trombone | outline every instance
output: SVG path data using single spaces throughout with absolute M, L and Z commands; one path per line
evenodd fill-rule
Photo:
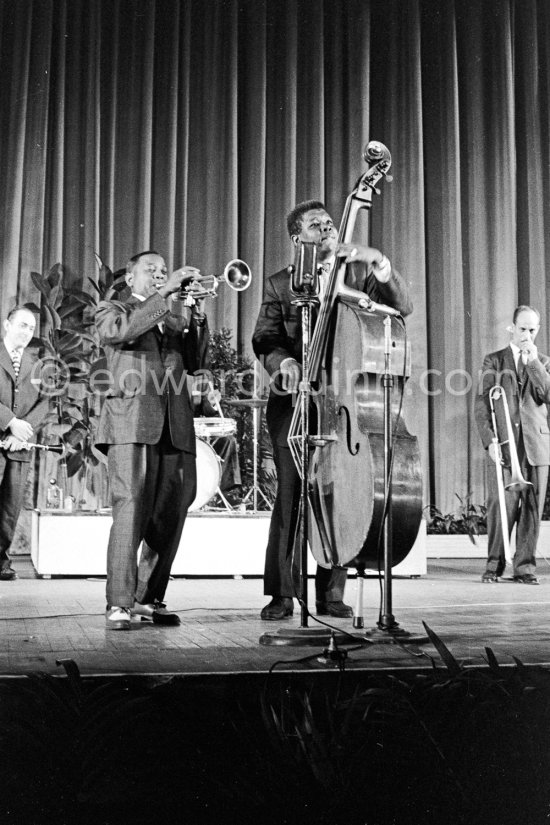
M 213 298 L 217 297 L 217 291 L 220 283 L 226 283 L 233 291 L 241 292 L 245 290 L 250 286 L 252 279 L 252 274 L 249 265 L 244 261 L 240 259 L 233 259 L 227 263 L 221 275 L 210 275 L 200 276 L 183 285 L 180 293 L 181 297 L 191 296 L 195 300 L 206 298 Z
M 506 562 L 511 563 L 511 554 L 509 528 L 505 498 L 505 490 L 523 491 L 533 487 L 532 483 L 525 480 L 521 472 L 512 424 L 510 417 L 509 408 L 505 393 L 500 384 L 494 384 L 489 393 L 489 398 L 493 431 L 493 442 L 497 459 L 495 466 L 497 477 L 497 483 L 501 520 L 501 525 L 505 557 Z M 501 402 L 506 428 L 506 438 L 499 442 L 495 406 L 497 402 Z M 504 482 L 504 465 L 502 445 L 508 445 L 510 456 L 511 479 L 505 486 Z

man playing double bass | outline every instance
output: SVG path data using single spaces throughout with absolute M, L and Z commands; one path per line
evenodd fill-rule
M 271 437 L 278 482 L 277 494 L 272 515 L 265 561 L 264 593 L 272 599 L 260 612 L 263 620 L 279 620 L 293 615 L 293 598 L 298 590 L 297 565 L 293 563 L 298 554 L 295 550 L 301 484 L 287 441 L 296 395 L 301 377 L 302 342 L 298 308 L 292 304 L 291 281 L 291 267 L 286 267 L 267 280 L 263 300 L 252 341 L 255 354 L 262 361 L 272 380 L 271 389 L 266 412 L 267 426 Z M 302 242 L 317 243 L 317 259 L 320 266 L 320 295 L 323 296 L 324 282 L 336 256 L 345 258 L 348 265 L 346 279 L 348 285 L 365 292 L 372 300 L 396 308 L 404 317 L 412 311 L 407 285 L 380 250 L 355 244 L 337 244 L 337 230 L 322 201 L 310 200 L 297 205 L 287 216 L 287 228 L 292 244 L 296 247 Z M 316 610 L 318 615 L 346 618 L 353 616 L 352 608 L 344 603 L 343 596 L 347 573 L 346 568 L 325 568 L 318 565 L 315 578 Z
M 536 548 L 547 484 L 550 459 L 550 434 L 548 417 L 550 398 L 550 358 L 539 353 L 534 341 L 540 328 L 540 316 L 538 311 L 528 306 L 518 306 L 514 313 L 509 346 L 489 354 L 484 359 L 479 390 L 475 400 L 475 418 L 482 442 L 487 452 L 486 467 L 487 491 L 488 557 L 486 569 L 482 576 L 483 583 L 497 583 L 506 566 L 504 538 L 501 522 L 497 472 L 501 472 L 494 436 L 489 394 L 496 384 L 501 385 L 508 406 L 521 474 L 530 485 L 527 489 L 511 488 L 504 493 L 509 535 L 516 524 L 516 550 L 513 560 L 513 580 L 517 583 L 536 585 Z M 499 441 L 507 440 L 505 425 L 500 432 L 503 411 L 497 408 L 501 401 L 494 401 Z M 505 463 L 502 468 L 504 488 L 512 479 L 510 463 L 505 457 Z

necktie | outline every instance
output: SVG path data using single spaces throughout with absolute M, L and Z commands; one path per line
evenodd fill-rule
M 21 355 L 22 355 L 20 350 L 13 350 L 11 354 L 11 358 L 13 367 L 15 374 L 17 380 L 21 363 Z
M 527 373 L 526 366 L 521 355 L 519 356 L 517 368 L 518 376 L 518 381 L 520 388 L 520 392 L 523 393 L 527 382 L 528 377 Z
M 331 263 L 324 263 L 317 266 L 317 271 L 319 278 L 319 298 L 322 302 L 325 294 L 327 281 L 330 273 L 331 267 Z

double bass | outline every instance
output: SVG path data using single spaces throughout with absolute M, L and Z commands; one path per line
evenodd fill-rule
M 401 411 L 405 383 L 410 373 L 410 353 L 403 319 L 396 310 L 373 303 L 367 294 L 345 285 L 346 262 L 338 258 L 331 270 L 311 340 L 308 361 L 313 400 L 316 408 L 317 434 L 308 433 L 308 442 L 313 451 L 307 465 L 307 487 L 310 519 L 308 531 L 311 550 L 318 564 L 381 570 L 384 525 L 391 514 L 392 565 L 396 565 L 408 554 L 417 536 L 422 510 L 422 482 L 417 438 L 408 432 Z M 363 158 L 370 164 L 347 198 L 338 238 L 338 243 L 351 243 L 357 215 L 360 209 L 370 209 L 377 183 L 386 176 L 391 165 L 391 156 L 387 148 L 377 141 L 370 141 L 365 148 Z M 304 437 L 300 408 L 296 407 L 290 429 L 289 444 L 299 470 L 296 445 Z M 383 382 L 387 365 L 388 329 L 389 324 L 391 343 L 391 404 L 385 404 Z M 391 456 L 387 455 L 387 440 L 391 442 Z M 391 440 L 386 430 L 390 419 Z

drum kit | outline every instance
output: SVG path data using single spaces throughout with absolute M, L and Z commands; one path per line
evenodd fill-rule
M 233 509 L 222 493 L 219 487 L 222 473 L 221 460 L 213 448 L 211 441 L 220 437 L 227 437 L 236 433 L 236 420 L 223 417 L 202 417 L 195 419 L 196 451 L 197 492 L 194 500 L 189 508 L 190 512 L 202 509 L 217 494 L 224 503 L 225 509 L 231 510 Z
M 251 408 L 253 412 L 253 483 L 237 508 L 231 505 L 220 489 L 222 471 L 221 460 L 211 444 L 218 438 L 236 435 L 237 423 L 235 419 L 224 417 L 199 417 L 194 420 L 196 439 L 196 450 L 197 490 L 196 496 L 189 509 L 190 513 L 205 508 L 216 494 L 221 500 L 225 510 L 246 509 L 248 504 L 252 504 L 252 513 L 258 512 L 258 495 L 262 498 L 268 509 L 271 509 L 271 504 L 259 486 L 258 477 L 260 411 L 268 402 L 264 399 L 252 397 L 251 399 L 239 399 L 227 401 L 228 405 L 239 408 Z
M 220 484 L 222 473 L 221 460 L 213 448 L 214 439 L 235 435 L 238 423 L 233 419 L 224 416 L 218 401 L 213 401 L 220 417 L 200 417 L 195 419 L 196 448 L 197 490 L 196 496 L 189 509 L 195 511 L 204 508 L 215 495 L 219 496 L 227 510 L 231 511 L 235 509 L 227 500 L 220 489 Z M 225 283 L 234 291 L 241 292 L 249 288 L 252 278 L 252 273 L 247 263 L 240 259 L 233 259 L 226 266 L 221 276 L 209 275 L 198 277 L 183 287 L 180 298 L 196 301 L 205 298 L 216 298 L 219 285 Z M 271 504 L 260 488 L 258 481 L 260 409 L 267 404 L 267 400 L 258 397 L 258 364 L 254 366 L 254 390 L 251 399 L 238 399 L 225 402 L 231 406 L 253 409 L 253 483 L 241 502 L 241 508 L 245 509 L 251 501 L 254 514 L 258 509 L 258 496 L 262 497 L 267 507 L 271 510 Z

